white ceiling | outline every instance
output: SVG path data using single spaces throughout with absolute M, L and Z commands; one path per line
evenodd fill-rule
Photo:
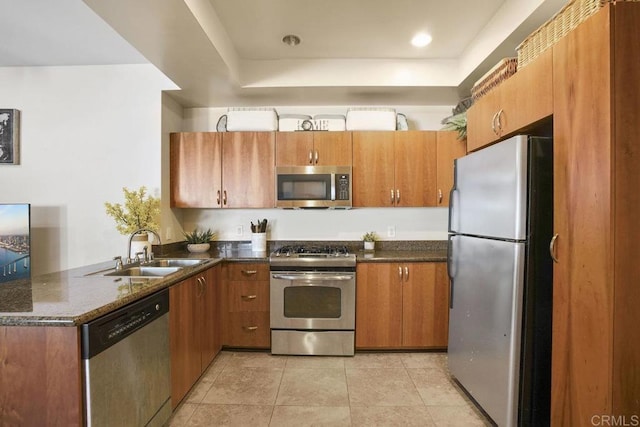
M 566 0 L 164 0 L 0 0 L 0 66 L 79 65 L 153 63 L 182 89 L 171 94 L 185 106 L 196 107 L 311 105 L 452 105 L 467 94 L 472 84 L 503 57 L 516 56 L 515 48 L 523 39 L 560 9 Z M 410 46 L 409 40 L 419 30 L 433 35 L 433 44 L 421 49 Z M 297 34 L 303 42 L 294 48 L 280 42 L 285 34 Z
M 380 58 L 407 59 L 411 58 L 448 59 L 457 58 L 503 4 L 504 0 L 471 1 L 467 0 L 430 1 L 420 0 L 269 0 L 210 0 L 232 41 L 240 59 Z M 433 36 L 433 43 L 427 48 L 415 48 L 408 43 L 416 32 L 427 32 Z M 280 42 L 285 34 L 296 34 L 303 40 L 299 46 L 293 48 Z

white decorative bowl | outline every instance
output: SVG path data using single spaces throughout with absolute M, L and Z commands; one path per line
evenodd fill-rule
M 198 253 L 207 252 L 210 248 L 210 243 L 201 243 L 199 244 L 188 244 L 187 247 L 188 251 L 194 253 Z

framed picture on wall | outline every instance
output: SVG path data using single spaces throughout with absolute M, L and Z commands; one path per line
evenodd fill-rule
M 13 109 L 0 109 L 0 164 L 19 164 L 19 110 Z

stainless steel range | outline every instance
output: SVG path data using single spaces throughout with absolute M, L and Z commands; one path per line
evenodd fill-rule
M 270 308 L 271 354 L 304 355 L 329 355 L 354 356 L 356 275 L 356 257 L 343 246 L 285 246 L 270 255 Z

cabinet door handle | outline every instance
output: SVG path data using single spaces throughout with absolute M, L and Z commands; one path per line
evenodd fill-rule
M 197 298 L 201 297 L 203 294 L 203 286 L 202 279 L 203 278 L 199 277 L 196 279 L 198 284 L 197 288 L 198 288 L 197 294 Z
M 313 162 L 313 152 L 311 149 L 309 152 L 309 164 L 312 164 Z
M 395 199 L 395 194 L 393 189 L 392 188 L 390 192 L 391 198 L 391 203 L 393 206 Z
M 403 275 L 402 268 L 400 265 L 398 268 L 399 279 L 401 283 L 403 279 Z
M 244 300 L 253 300 L 257 298 L 257 295 L 243 295 L 240 297 Z
M 225 189 L 223 192 L 223 204 L 226 205 L 227 205 L 227 192 Z
M 220 190 L 217 190 L 217 194 L 216 203 L 218 205 L 220 205 L 220 198 L 221 194 Z
M 409 278 L 409 270 L 407 266 L 405 266 L 404 269 L 404 279 L 406 282 Z
M 555 263 L 558 263 L 558 261 L 557 257 L 555 253 L 555 244 L 558 237 L 558 236 L 557 232 L 552 238 L 550 242 L 549 249 L 550 255 L 552 259 Z
M 247 331 L 254 331 L 258 329 L 258 326 L 243 326 L 243 329 Z
M 396 189 L 396 204 L 400 202 L 400 193 L 399 189 Z
M 315 150 L 314 160 L 314 164 L 317 164 L 318 162 L 319 157 L 318 152 L 319 151 Z
M 503 113 L 503 109 L 500 109 L 497 114 L 496 119 L 497 117 L 497 125 L 498 133 L 500 133 L 501 134 L 503 129 L 502 128 L 501 117 Z
M 257 270 L 241 270 L 242 274 L 246 275 L 248 276 L 257 274 Z
M 494 134 L 498 135 L 498 132 L 496 126 L 496 122 L 498 114 L 498 112 L 497 112 L 493 115 L 491 123 L 492 132 L 493 130 Z
M 438 204 L 441 204 L 443 200 L 443 193 L 441 189 L 438 189 Z

